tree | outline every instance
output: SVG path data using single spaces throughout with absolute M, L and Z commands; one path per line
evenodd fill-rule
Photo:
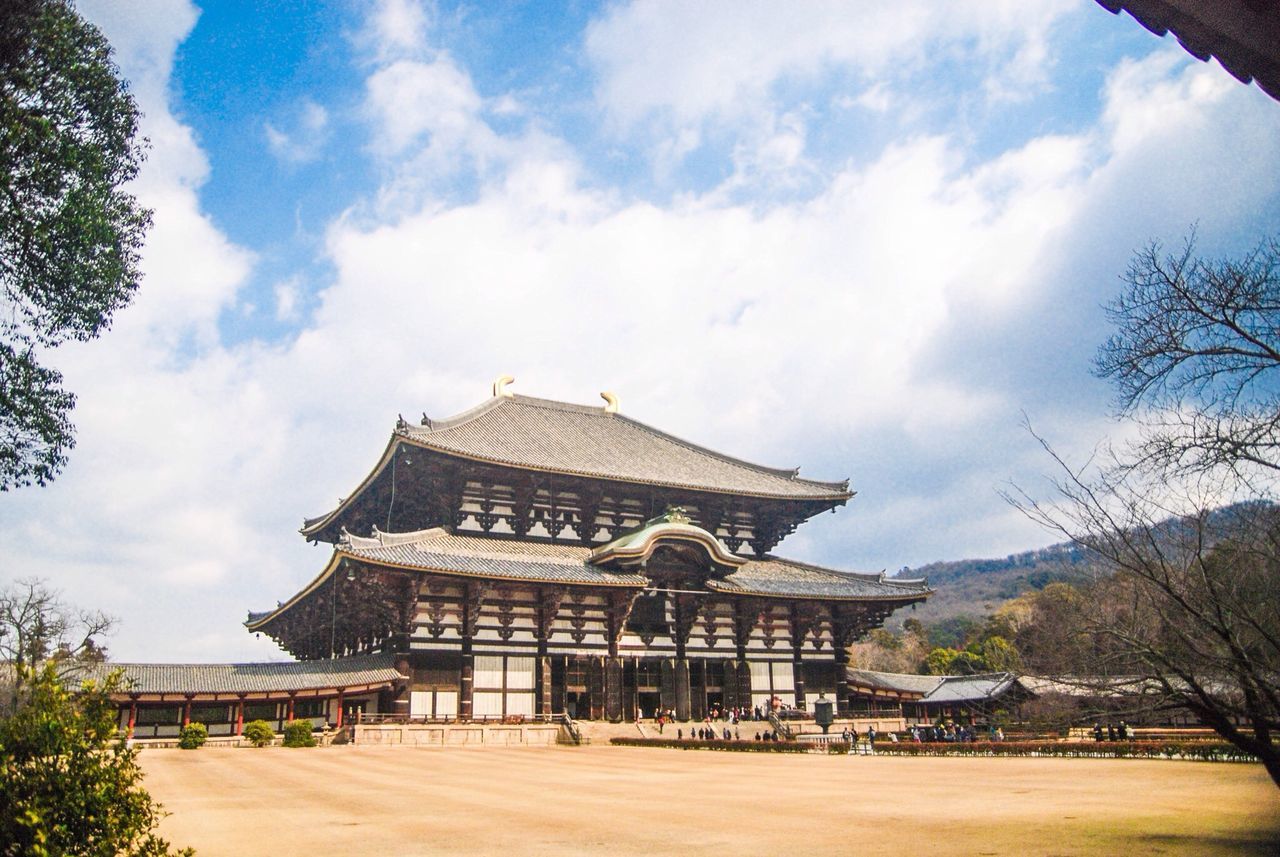
M 139 257 L 150 216 L 123 187 L 137 174 L 145 143 L 138 135 L 139 111 L 111 59 L 111 48 L 101 33 L 77 14 L 70 0 L 0 0 L 0 411 L 0 490 L 53 480 L 64 465 L 75 438 L 69 416 L 76 398 L 62 387 L 62 374 L 41 363 L 47 351 L 66 341 L 93 339 L 109 326 L 113 313 L 129 303 L 140 279 Z
M 51 661 L 40 667 L 22 667 L 30 692 L 16 711 L 0 720 L 0 833 L 0 855 L 163 855 L 171 853 L 167 842 L 153 833 L 161 812 L 141 784 L 142 773 L 136 762 L 137 751 L 128 747 L 117 732 L 117 710 L 109 695 L 118 688 L 118 672 L 100 684 L 88 683 L 75 695 L 63 688 Z
M 1098 351 L 1096 372 L 1115 383 L 1121 415 L 1140 417 L 1144 430 L 1137 461 L 1175 475 L 1226 467 L 1244 478 L 1261 471 L 1270 477 L 1280 470 L 1280 389 L 1275 380 L 1280 369 L 1280 239 L 1268 238 L 1239 260 L 1208 260 L 1196 257 L 1194 232 L 1177 255 L 1165 255 L 1157 242 L 1136 254 L 1123 278 L 1126 288 L 1106 309 L 1117 331 Z
M 113 629 L 116 620 L 101 611 L 76 608 L 63 602 L 60 594 L 38 579 L 28 578 L 0 588 L 0 661 L 11 665 L 15 671 L 7 706 L 9 710 L 17 709 L 24 687 L 23 682 L 33 669 L 48 663 L 58 676 L 65 677 L 81 663 L 105 661 L 106 651 L 98 640 Z
M 1274 370 L 1280 368 L 1280 245 L 1272 238 L 1239 261 L 1207 261 L 1194 257 L 1194 234 L 1179 256 L 1165 257 L 1155 243 L 1136 255 L 1125 276 L 1126 290 L 1109 308 L 1118 330 L 1099 351 L 1097 371 L 1117 385 L 1121 415 L 1135 418 L 1143 428 L 1142 441 L 1129 452 L 1109 454 L 1087 468 L 1073 468 L 1040 440 L 1058 468 L 1056 500 L 1044 503 L 1017 489 L 1006 497 L 1030 517 L 1080 546 L 1094 559 L 1097 576 L 1085 600 L 1063 602 L 1071 623 L 1055 665 L 1093 693 L 1138 708 L 1179 708 L 1191 712 L 1232 743 L 1258 757 L 1280 787 L 1280 750 L 1272 740 L 1280 729 L 1280 507 L 1269 501 L 1280 473 L 1280 399 Z M 1024 654 L 1044 664 L 1051 647 L 1024 644 Z

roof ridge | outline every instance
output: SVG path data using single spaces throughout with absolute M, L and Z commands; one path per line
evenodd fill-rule
M 749 562 L 773 561 L 808 570 L 828 573 L 839 577 L 864 579 L 884 583 L 891 582 L 883 577 L 883 572 L 860 572 L 840 570 L 803 561 L 790 559 L 770 553 L 763 557 L 751 558 Z
M 134 667 L 182 668 L 241 667 L 269 667 L 292 666 L 313 668 L 323 666 L 341 666 L 355 661 L 376 660 L 394 661 L 394 653 L 373 652 L 334 658 L 306 660 L 291 660 L 244 662 L 130 662 L 106 661 L 93 666 L 108 669 Z
M 464 412 L 439 420 L 430 420 L 427 425 L 419 427 L 409 426 L 407 430 L 409 436 L 429 435 L 438 430 L 447 430 L 463 425 L 496 408 L 508 403 L 599 417 L 603 419 L 621 419 L 641 430 L 662 438 L 693 451 L 759 472 L 834 490 L 848 491 L 849 480 L 827 481 L 798 476 L 800 468 L 776 468 L 743 459 L 685 439 L 657 428 L 620 412 L 609 412 L 603 407 L 561 401 L 519 394 L 513 395 L 494 397 Z
M 940 680 L 947 677 L 930 674 L 906 673 L 901 673 L 852 667 L 848 667 L 848 671 L 853 671 L 878 675 L 896 676 L 925 679 L 931 678 Z

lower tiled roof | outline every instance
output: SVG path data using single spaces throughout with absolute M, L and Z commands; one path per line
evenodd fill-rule
M 722 580 L 707 581 L 709 588 L 730 594 L 754 594 L 767 596 L 842 600 L 887 600 L 908 601 L 921 599 L 931 592 L 923 582 L 894 581 L 886 579 L 883 574 L 861 574 L 838 571 L 770 556 L 760 560 L 751 560 Z
M 612 571 L 587 564 L 592 549 L 573 545 L 506 540 L 454 534 L 442 527 L 408 534 L 390 534 L 377 532 L 370 538 L 349 536 L 338 545 L 342 553 L 371 562 L 478 577 L 504 578 L 542 582 L 642 587 L 649 582 L 642 575 Z
M 228 664 L 104 663 L 86 667 L 79 678 L 100 680 L 115 669 L 124 672 L 123 691 L 144 694 L 193 694 L 280 693 L 387 684 L 406 678 L 394 668 L 394 654 L 380 653 L 330 660 Z
M 846 672 L 847 681 L 857 686 L 923 696 L 920 700 L 927 703 L 980 701 L 997 697 L 1016 686 L 1027 689 L 1013 673 L 1005 672 L 963 676 L 946 676 L 903 674 L 848 668 Z

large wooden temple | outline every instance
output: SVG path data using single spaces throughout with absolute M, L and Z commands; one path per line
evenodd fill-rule
M 379 711 L 424 718 L 492 719 L 566 712 L 576 718 L 620 720 L 671 708 L 679 719 L 701 719 L 711 708 L 781 704 L 804 709 L 822 692 L 848 711 L 847 646 L 898 608 L 922 601 L 931 593 L 924 583 L 832 570 L 776 557 L 774 548 L 810 516 L 841 506 L 853 496 L 846 482 L 823 482 L 742 461 L 673 437 L 623 415 L 611 393 L 600 408 L 513 395 L 505 377 L 495 383 L 492 399 L 458 416 L 411 425 L 400 419 L 381 458 L 354 491 L 327 514 L 305 521 L 301 534 L 334 547 L 318 577 L 274 610 L 250 614 L 247 629 L 268 635 L 302 661 L 387 653 L 404 680 L 383 692 Z

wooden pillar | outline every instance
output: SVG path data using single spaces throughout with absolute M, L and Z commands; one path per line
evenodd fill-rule
M 459 701 L 459 720 L 468 721 L 474 717 L 474 656 L 472 648 L 480 613 L 486 593 L 483 584 L 468 582 L 464 595 L 461 649 L 462 655 Z
M 676 706 L 677 695 L 676 691 L 675 668 L 676 660 L 667 658 L 661 661 L 660 707 L 665 711 L 669 709 L 674 710 Z
M 753 691 L 750 666 L 748 662 L 744 659 L 738 663 L 737 672 L 739 704 L 750 711 L 754 708 L 753 701 Z
M 242 734 L 243 730 L 244 706 L 244 696 L 240 696 L 237 701 L 236 708 L 235 727 L 234 734 L 238 736 Z
M 187 726 L 190 722 L 190 718 L 192 702 L 192 696 L 187 695 L 183 710 L 183 727 Z
M 707 691 L 706 671 L 709 663 L 707 659 L 689 659 L 690 671 L 690 719 L 695 720 L 703 720 L 708 714 L 706 701 Z
M 410 708 L 410 697 L 413 680 L 413 671 L 410 659 L 407 654 L 402 654 L 395 659 L 395 669 L 408 679 L 403 681 L 397 680 L 392 689 L 386 693 L 390 705 L 384 706 L 380 705 L 380 710 L 385 711 L 389 708 L 391 713 L 402 716 L 407 719 Z
M 295 703 L 295 693 L 290 693 L 288 698 L 286 722 L 294 721 Z
M 568 668 L 571 660 L 569 656 L 560 655 L 556 657 L 561 665 L 561 674 L 565 677 L 558 686 L 555 682 L 555 666 L 553 662 L 550 668 L 551 704 L 552 712 L 568 713 L 567 692 L 566 685 Z
M 137 715 L 137 697 L 132 695 L 130 699 L 127 732 L 127 738 L 132 738 L 135 730 Z
M 812 628 L 814 620 L 812 614 L 804 610 L 797 604 L 792 604 L 790 610 L 790 626 L 792 650 L 794 690 L 797 709 L 806 710 L 805 688 L 803 660 L 803 647 L 805 638 Z
M 537 698 L 537 713 L 546 716 L 553 712 L 552 699 L 552 671 L 551 658 L 544 653 L 538 656 L 536 660 L 536 667 L 535 678 Z
M 738 707 L 737 669 L 735 660 L 725 660 L 717 663 L 717 667 L 722 673 L 721 683 L 722 687 L 722 706 L 726 710 Z
M 850 707 L 847 668 L 849 657 L 848 651 L 844 646 L 838 645 L 834 648 L 835 666 L 835 677 L 836 713 L 848 712 Z
M 591 656 L 588 662 L 588 671 L 589 719 L 596 720 L 605 719 L 605 671 L 604 667 L 605 657 Z
M 474 662 L 474 656 L 470 651 L 469 641 L 464 644 L 464 652 L 462 656 L 458 710 L 458 716 L 461 721 L 470 721 L 473 716 Z
M 604 674 L 604 694 L 605 718 L 613 722 L 619 722 L 623 719 L 622 702 L 622 687 L 623 671 L 621 658 L 615 656 L 610 656 L 605 663 Z
M 688 721 L 691 715 L 691 696 L 689 663 L 687 658 L 681 657 L 676 660 L 674 666 L 675 714 L 677 720 Z
M 343 726 L 345 697 L 344 692 L 339 691 L 337 698 L 337 707 L 335 728 L 340 730 Z

